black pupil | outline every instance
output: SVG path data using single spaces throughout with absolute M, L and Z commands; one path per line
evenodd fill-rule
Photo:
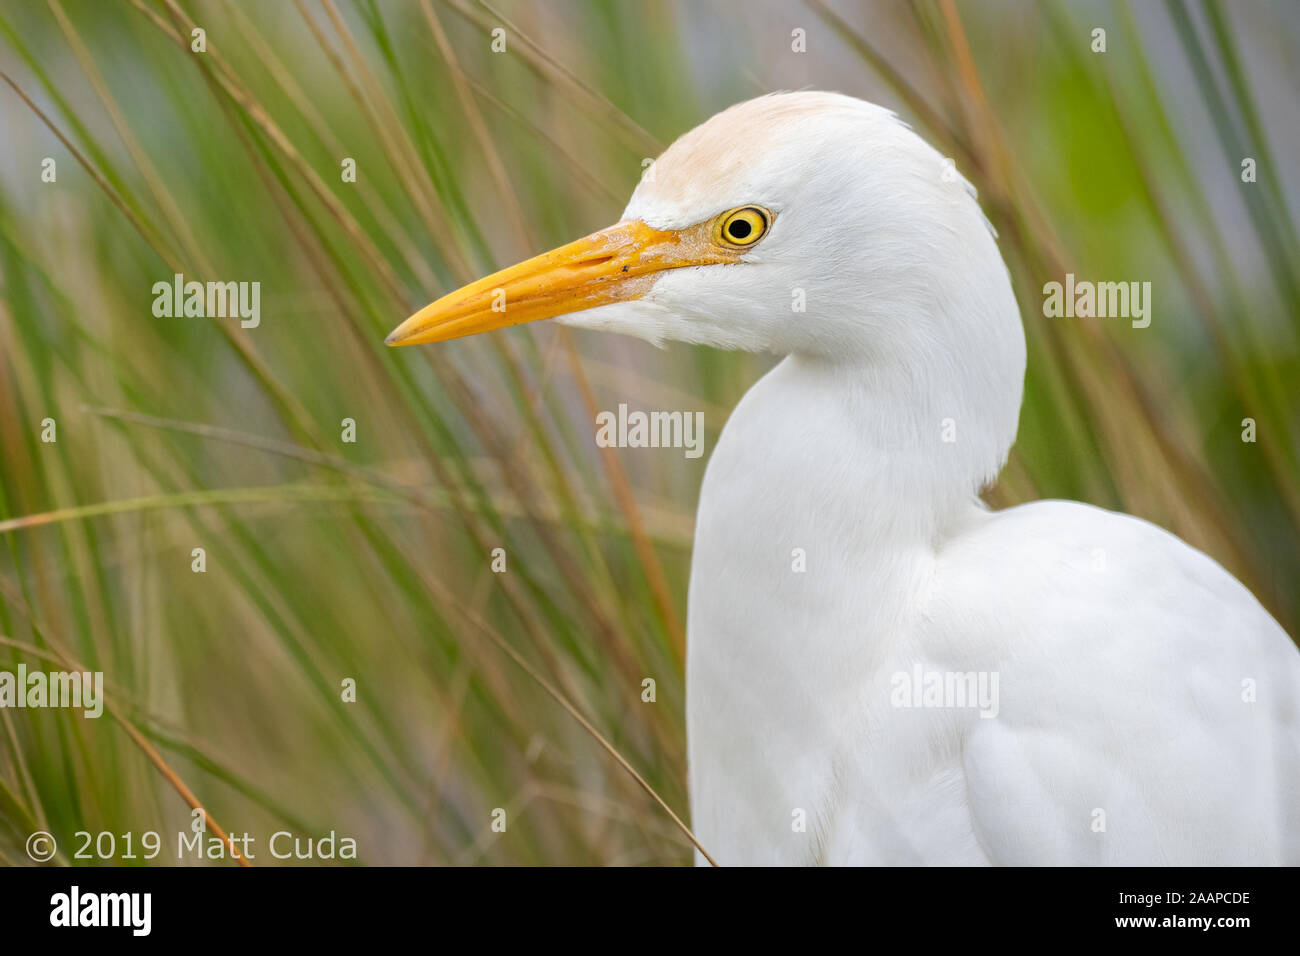
M 728 232 L 733 239 L 742 240 L 748 237 L 752 233 L 753 228 L 750 222 L 744 219 L 736 219 L 731 222 L 728 228 Z

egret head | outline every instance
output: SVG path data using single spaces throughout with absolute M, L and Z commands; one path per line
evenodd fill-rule
M 1010 296 L 1006 271 L 969 185 L 948 161 L 883 108 L 838 93 L 800 92 L 765 96 L 733 106 L 681 137 L 648 168 L 618 224 L 454 291 L 411 317 L 387 338 L 390 345 L 439 341 L 543 318 L 639 336 L 660 345 L 665 339 L 775 353 L 881 352 L 894 334 L 914 330 L 902 338 L 942 334 L 924 321 L 949 311 L 945 296 L 964 298 L 968 313 L 981 297 Z
M 626 333 L 660 344 L 666 340 L 847 361 L 901 372 L 913 390 L 933 392 L 926 404 L 956 404 L 954 412 L 999 410 L 1003 456 L 1014 436 L 1024 365 L 1024 338 L 1006 267 L 970 186 L 947 160 L 886 109 L 838 93 L 802 92 L 767 95 L 732 107 L 682 136 L 648 168 L 618 224 L 454 291 L 414 315 L 388 337 L 391 345 L 438 341 L 549 317 L 574 326 Z M 972 410 L 975 394 L 992 407 Z

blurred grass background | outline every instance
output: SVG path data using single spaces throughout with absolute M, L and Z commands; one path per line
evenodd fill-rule
M 704 463 L 673 451 L 596 449 L 593 412 L 618 407 L 704 410 L 710 448 L 730 409 L 772 359 L 569 332 L 546 323 L 448 345 L 388 351 L 382 337 L 411 311 L 459 283 L 617 220 L 647 158 L 718 109 L 767 90 L 837 89 L 894 107 L 977 185 L 1013 274 L 1031 350 L 1019 444 L 990 502 L 1066 496 L 1138 514 L 1178 533 L 1237 573 L 1294 636 L 1299 612 L 1300 448 L 1296 189 L 1300 143 L 1300 9 L 1290 3 L 775 2 L 334 0 L 247 4 L 215 0 L 0 2 L 0 669 L 78 666 L 104 671 L 113 715 L 94 722 L 69 711 L 0 710 L 0 862 L 23 865 L 26 834 L 49 829 L 71 863 L 75 830 L 164 833 L 167 863 L 193 803 L 262 850 L 273 831 L 354 836 L 368 864 L 687 863 L 691 844 L 668 810 L 686 819 L 681 634 L 693 514 Z M 1069 272 L 1082 279 L 1153 282 L 1153 323 L 1043 318 L 1042 287 Z M 178 271 L 190 280 L 261 281 L 261 327 L 245 330 L 234 319 L 154 319 L 152 286 Z M 1257 160 L 1258 182 L 1241 182 L 1242 158 Z M 193 27 L 206 30 L 207 53 L 190 51 Z M 495 547 L 507 550 L 507 574 L 491 573 Z M 42 419 L 56 419 L 57 443 L 41 442 Z M 43 158 L 57 161 L 57 182 L 40 181 Z M 341 181 L 343 158 L 356 159 L 357 182 Z M 1106 29 L 1107 52 L 1093 53 L 1092 29 Z M 342 419 L 356 420 L 356 443 L 341 441 Z M 1243 418 L 1255 419 L 1258 441 L 1242 442 Z M 506 809 L 506 833 L 491 830 L 493 809 Z M 656 702 L 642 702 L 642 679 L 656 680 Z

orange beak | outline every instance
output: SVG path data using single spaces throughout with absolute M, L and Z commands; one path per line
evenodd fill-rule
M 448 340 L 642 297 L 664 270 L 739 261 L 739 253 L 713 243 L 708 222 L 680 230 L 656 230 L 639 221 L 625 221 L 488 276 L 440 298 L 408 318 L 386 338 L 387 345 L 412 345 Z

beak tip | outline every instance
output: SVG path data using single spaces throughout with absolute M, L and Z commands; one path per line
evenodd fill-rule
M 398 332 L 399 330 L 396 329 L 387 335 L 384 341 L 385 345 L 392 347 L 400 343 L 400 339 Z

